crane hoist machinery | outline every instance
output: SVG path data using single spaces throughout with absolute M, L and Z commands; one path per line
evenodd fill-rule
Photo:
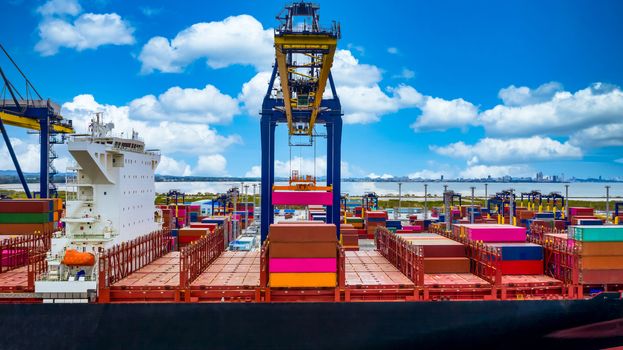
M 275 61 L 266 95 L 263 101 L 261 115 L 262 174 L 261 231 L 262 242 L 267 238 L 269 225 L 274 222 L 274 205 L 325 205 L 327 213 L 327 223 L 335 223 L 338 227 L 337 234 L 339 238 L 340 206 L 340 179 L 342 119 L 341 105 L 335 87 L 331 73 L 331 68 L 340 33 L 339 24 L 335 22 L 328 28 L 321 27 L 319 20 L 319 5 L 306 2 L 298 2 L 286 6 L 276 18 L 280 23 L 274 34 Z M 326 138 L 326 186 L 319 186 L 315 178 L 292 171 L 289 185 L 274 187 L 275 169 L 275 131 L 277 124 L 286 124 L 288 131 L 288 147 L 315 147 L 316 138 L 320 136 L 315 127 L 322 124 L 327 132 L 321 136 Z

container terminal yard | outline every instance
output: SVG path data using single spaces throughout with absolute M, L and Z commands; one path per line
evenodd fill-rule
M 441 206 L 423 204 L 423 209 L 406 213 L 380 206 L 378 196 L 371 192 L 354 199 L 340 191 L 343 115 L 331 69 L 342 28 L 336 21 L 329 27 L 320 26 L 318 5 L 302 2 L 285 6 L 274 34 L 275 62 L 261 109 L 261 193 L 259 206 L 235 187 L 205 203 L 187 201 L 183 191 L 168 191 L 165 203 L 155 204 L 154 176 L 162 155 L 134 132 L 127 138 L 115 136 L 101 114 L 94 115 L 87 134 L 76 133 L 70 120 L 63 119 L 58 105 L 40 96 L 23 97 L 2 73 L 11 98 L 1 102 L 0 129 L 27 198 L 0 199 L 0 323 L 2 348 L 341 348 L 475 348 L 487 345 L 496 348 L 605 348 L 623 345 L 623 201 L 601 213 L 590 207 L 570 207 L 567 194 L 507 190 L 491 194 L 479 203 L 445 187 Z M 287 184 L 275 185 L 275 147 L 276 127 L 286 127 L 290 147 L 312 147 L 321 129 L 326 140 L 326 182 L 294 170 Z M 4 124 L 39 131 L 41 140 L 40 185 L 37 192 L 29 189 Z M 63 201 L 50 178 L 55 174 L 53 144 L 64 139 L 75 162 Z M 305 26 L 295 25 L 303 17 Z

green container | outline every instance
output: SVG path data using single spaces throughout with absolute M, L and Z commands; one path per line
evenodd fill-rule
M 347 217 L 346 220 L 347 223 L 359 223 L 363 222 L 363 218 L 351 217 Z
M 0 223 L 13 224 L 35 224 L 52 222 L 54 218 L 53 215 L 53 211 L 48 213 L 0 213 Z
M 569 230 L 569 237 L 579 241 L 590 242 L 623 242 L 623 226 L 619 225 L 596 226 L 587 225 L 583 226 L 572 226 Z

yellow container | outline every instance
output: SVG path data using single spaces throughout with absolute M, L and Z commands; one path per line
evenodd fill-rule
M 336 273 L 270 273 L 269 278 L 269 283 L 270 287 L 335 287 L 337 279 Z

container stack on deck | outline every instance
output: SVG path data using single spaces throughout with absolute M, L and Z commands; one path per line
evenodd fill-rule
M 623 284 L 623 226 L 618 225 L 600 226 L 570 226 L 568 234 L 569 239 L 574 239 L 578 247 L 579 257 L 580 283 L 587 285 Z
M 418 234 L 404 234 L 399 236 L 405 239 L 411 244 L 421 246 L 424 258 L 423 263 L 425 274 L 467 273 L 470 273 L 470 262 L 468 257 L 466 248 L 463 244 L 439 235 L 430 233 L 420 233 Z
M 22 199 L 0 200 L 0 235 L 15 235 L 51 233 L 59 229 L 58 223 L 62 215 L 63 208 L 61 199 L 54 198 L 52 199 Z
M 544 261 L 543 248 L 539 245 L 526 242 L 526 228 L 508 225 L 486 224 L 483 225 L 476 224 L 472 225 L 455 225 L 454 230 L 458 232 L 460 236 L 466 237 L 471 241 L 480 241 L 491 247 L 497 248 L 501 254 L 501 261 L 500 266 L 502 275 L 542 275 L 544 272 Z
M 367 211 L 365 214 L 365 220 L 366 234 L 368 239 L 373 239 L 375 231 L 376 231 L 376 227 L 386 227 L 386 223 L 388 216 L 386 211 Z
M 270 226 L 268 238 L 268 253 L 269 259 L 268 266 L 269 278 L 268 283 L 271 288 L 286 287 L 290 288 L 309 287 L 335 287 L 337 283 L 337 241 L 335 224 L 292 224 L 284 225 L 274 224 Z
M 357 229 L 355 229 L 353 225 L 347 224 L 341 224 L 340 229 L 340 236 L 341 244 L 344 249 L 348 251 L 355 251 L 359 250 L 359 233 Z
M 316 221 L 321 222 L 326 222 L 326 210 L 324 206 L 320 206 L 310 205 L 309 208 L 309 215 L 308 220 Z

